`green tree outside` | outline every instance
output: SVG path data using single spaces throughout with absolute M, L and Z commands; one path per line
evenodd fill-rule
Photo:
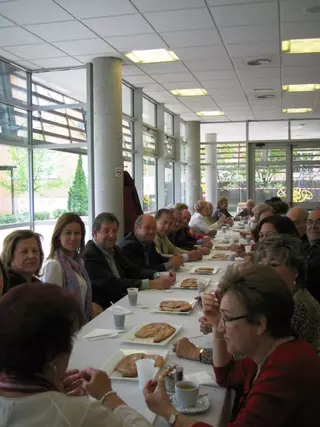
M 88 189 L 85 175 L 83 167 L 82 157 L 83 156 L 79 155 L 78 160 L 77 167 L 73 181 L 68 193 L 68 210 L 77 214 L 81 216 L 88 216 Z

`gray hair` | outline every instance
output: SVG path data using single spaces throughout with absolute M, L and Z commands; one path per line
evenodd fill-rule
M 274 213 L 274 212 L 273 208 L 269 205 L 265 203 L 258 203 L 253 209 L 253 213 L 255 217 L 258 221 L 262 213 L 266 212 L 270 212 Z
M 198 200 L 194 206 L 194 208 L 195 212 L 200 213 L 200 211 L 204 209 L 207 205 L 208 203 L 206 201 L 200 200 L 199 201 Z
M 255 262 L 261 262 L 263 258 L 275 259 L 282 263 L 289 269 L 297 268 L 299 277 L 303 281 L 305 280 L 306 272 L 306 264 L 301 254 L 301 242 L 299 238 L 289 235 L 275 233 L 268 236 L 263 242 L 259 242 L 255 252 Z

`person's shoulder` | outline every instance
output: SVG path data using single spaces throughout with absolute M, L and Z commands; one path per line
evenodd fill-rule
M 284 343 L 277 347 L 269 359 L 267 365 L 275 365 L 284 371 L 293 373 L 291 375 L 305 375 L 306 372 L 312 371 L 316 379 L 320 380 L 320 361 L 319 356 L 313 347 L 308 343 L 298 338 L 291 341 Z
M 61 267 L 61 265 L 60 261 L 56 258 L 55 257 L 53 258 L 48 258 L 44 261 L 42 269 L 46 269 L 48 267 L 54 267 L 56 266 Z
M 132 232 L 128 234 L 127 234 L 121 242 L 119 242 L 118 246 L 121 248 L 136 246 L 137 247 L 141 245 L 140 243 L 133 232 Z
M 89 240 L 86 244 L 85 246 L 85 250 L 84 259 L 86 260 L 89 258 L 95 258 L 101 252 L 93 240 Z

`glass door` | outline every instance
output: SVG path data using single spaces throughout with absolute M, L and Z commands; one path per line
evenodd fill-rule
M 273 197 L 279 197 L 287 202 L 291 202 L 291 178 L 288 174 L 290 167 L 287 166 L 290 164 L 290 145 L 282 144 L 260 144 L 255 144 L 254 151 L 254 193 L 256 203 L 263 203 L 264 201 Z

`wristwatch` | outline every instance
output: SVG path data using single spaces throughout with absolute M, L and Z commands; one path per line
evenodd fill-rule
M 159 279 L 161 275 L 160 272 L 156 272 L 153 276 L 153 279 Z
M 202 356 L 205 349 L 203 348 L 201 349 L 200 350 L 200 354 L 199 359 L 201 363 L 202 361 Z
M 175 423 L 177 418 L 180 413 L 177 411 L 176 411 L 172 413 L 167 420 L 169 424 L 169 425 L 174 426 Z

